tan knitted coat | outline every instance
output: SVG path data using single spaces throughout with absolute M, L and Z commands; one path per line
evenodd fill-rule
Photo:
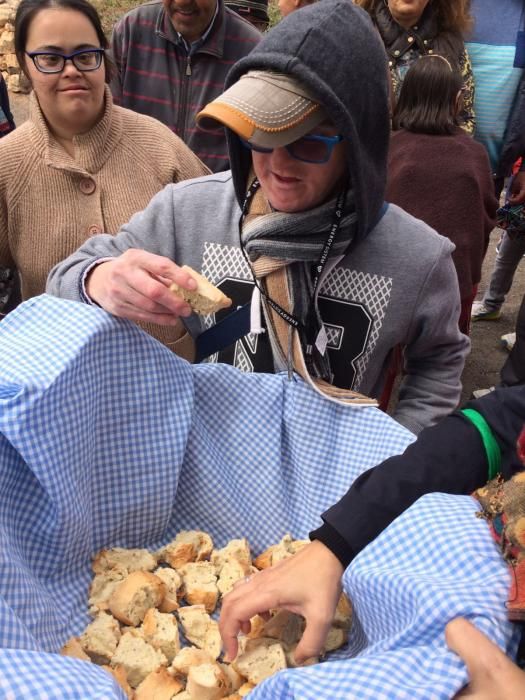
M 48 273 L 53 266 L 78 248 L 87 237 L 101 232 L 114 233 L 136 213 L 145 207 L 153 196 L 167 184 L 207 174 L 208 170 L 177 136 L 157 120 L 114 105 L 107 87 L 104 115 L 100 122 L 86 134 L 75 137 L 76 158 L 69 156 L 50 132 L 35 95 L 30 96 L 30 119 L 0 141 L 0 266 L 16 267 L 21 274 L 23 299 L 44 293 Z M 156 327 L 147 329 L 168 346 L 181 336 L 181 328 Z M 179 354 L 188 355 L 184 350 Z

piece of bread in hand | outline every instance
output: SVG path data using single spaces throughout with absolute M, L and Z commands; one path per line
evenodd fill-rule
M 150 608 L 159 606 L 164 598 L 166 588 L 164 582 L 159 578 L 150 572 L 144 571 L 133 571 L 115 589 L 109 598 L 108 606 L 113 616 L 126 625 L 137 626 L 142 622 L 146 613 Z
M 197 288 L 191 291 L 181 287 L 174 282 L 170 286 L 170 290 L 183 299 L 189 304 L 194 312 L 201 315 L 211 314 L 221 309 L 227 308 L 232 305 L 232 300 L 228 297 L 219 289 L 212 284 L 203 276 L 185 264 L 181 269 L 187 272 L 197 282 Z

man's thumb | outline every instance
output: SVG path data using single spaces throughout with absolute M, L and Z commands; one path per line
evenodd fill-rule
M 504 656 L 500 649 L 472 624 L 463 618 L 457 618 L 446 625 L 445 635 L 447 644 L 451 650 L 458 654 L 466 665 L 472 685 L 480 675 L 486 676 L 486 669 L 490 669 L 494 662 L 494 657 L 498 654 Z

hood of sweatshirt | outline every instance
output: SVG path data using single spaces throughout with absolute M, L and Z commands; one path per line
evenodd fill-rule
M 322 0 L 290 14 L 269 32 L 251 53 L 236 63 L 229 73 L 226 82 L 226 89 L 251 70 L 268 70 L 291 75 L 306 87 L 325 109 L 333 123 L 344 137 L 348 166 L 358 219 L 356 243 L 363 238 L 379 219 L 384 196 L 389 135 L 390 131 L 389 98 L 386 55 L 382 42 L 367 13 L 348 0 Z M 231 166 L 236 195 L 240 204 L 244 201 L 252 155 L 241 144 L 236 134 L 227 128 L 227 135 Z

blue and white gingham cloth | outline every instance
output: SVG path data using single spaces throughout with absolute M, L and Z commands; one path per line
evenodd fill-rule
M 299 379 L 289 381 L 286 375 L 247 375 L 223 364 L 190 366 L 130 323 L 113 318 L 98 308 L 43 296 L 26 302 L 0 324 L 0 698 L 124 698 L 114 680 L 98 667 L 55 654 L 68 637 L 81 632 L 89 620 L 86 611 L 91 555 L 104 546 L 158 547 L 184 528 L 208 529 L 219 547 L 232 537 L 246 536 L 256 554 L 287 532 L 300 539 L 320 524 L 319 514 L 341 496 L 361 472 L 404 448 L 414 437 L 376 408 L 342 407 L 321 398 Z M 344 575 L 345 588 L 355 604 L 356 620 L 348 647 L 318 666 L 282 672 L 254 689 L 252 698 L 375 698 L 449 698 L 467 681 L 464 667 L 443 643 L 445 622 L 460 614 L 476 621 L 502 648 L 512 651 L 517 641 L 503 609 L 509 584 L 508 574 L 484 522 L 473 517 L 477 506 L 470 498 L 434 494 L 420 500 L 356 558 Z

